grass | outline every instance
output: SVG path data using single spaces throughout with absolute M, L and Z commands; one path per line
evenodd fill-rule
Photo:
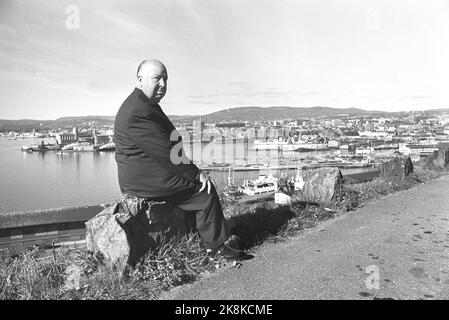
M 418 184 L 440 177 L 442 174 L 441 172 L 426 170 L 419 170 L 415 173 L 411 174 L 406 178 L 396 177 L 380 177 L 362 184 L 344 185 L 343 188 L 343 194 L 354 195 L 359 199 L 351 201 L 357 201 L 356 206 L 359 206 L 364 203 L 388 194 L 408 189 Z
M 99 254 L 90 253 L 83 249 L 65 250 L 55 250 L 43 259 L 42 252 L 34 249 L 27 251 L 14 258 L 5 256 L 0 258 L 0 300 L 18 299 L 22 300 L 33 299 L 115 299 L 155 299 L 164 291 L 183 284 L 194 282 L 202 276 L 219 268 L 229 268 L 235 266 L 219 257 L 208 255 L 199 237 L 195 232 L 186 236 L 179 242 L 168 241 L 164 242 L 151 252 L 133 269 L 107 265 Z M 343 185 L 337 193 L 335 200 L 330 204 L 323 205 L 296 200 L 291 206 L 278 206 L 269 202 L 260 203 L 241 211 L 232 211 L 236 201 L 236 197 L 221 195 L 225 214 L 233 226 L 231 242 L 238 242 L 240 247 L 249 251 L 255 251 L 259 245 L 269 242 L 284 241 L 290 237 L 325 220 L 362 206 L 367 202 L 393 192 L 404 190 L 439 176 L 439 172 L 422 170 L 406 178 L 378 178 L 366 183 Z

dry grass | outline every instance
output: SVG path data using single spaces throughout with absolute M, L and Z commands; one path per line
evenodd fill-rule
M 22 300 L 37 299 L 56 299 L 59 297 L 60 289 L 64 282 L 65 277 L 64 273 L 69 263 L 65 256 L 58 254 L 49 259 L 39 259 L 39 252 L 33 249 L 22 254 L 16 258 L 3 257 L 0 262 L 0 299 L 18 299 Z
M 154 299 L 163 291 L 178 285 L 194 281 L 206 271 L 211 271 L 228 264 L 222 258 L 208 255 L 202 245 L 198 234 L 191 234 L 186 236 L 179 242 L 168 241 L 163 243 L 155 250 L 151 252 L 133 269 L 111 266 L 104 262 L 101 255 L 88 252 L 83 249 L 55 251 L 52 255 L 42 258 L 42 252 L 37 250 L 29 250 L 13 258 L 5 257 L 0 260 L 0 300 L 49 300 L 62 299 L 81 300 Z M 77 272 L 79 273 L 72 282 L 68 280 Z
M 349 185 L 345 185 L 342 190 L 343 194 L 350 194 L 352 197 L 352 201 L 357 202 L 355 207 L 357 207 L 368 201 L 378 198 L 385 195 L 399 191 L 408 189 L 418 184 L 440 177 L 442 174 L 441 172 L 425 170 L 419 170 L 407 177 L 393 177 L 389 178 L 383 177 L 379 177 L 371 181 L 364 183 Z

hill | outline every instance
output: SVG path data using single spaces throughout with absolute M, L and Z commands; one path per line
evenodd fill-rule
M 115 117 L 116 116 L 73 116 L 71 117 L 62 117 L 55 120 L 56 121 L 60 122 L 75 121 L 114 121 Z
M 192 116 L 169 116 L 173 121 L 196 120 L 200 118 L 207 122 L 234 121 L 247 121 L 268 120 L 298 119 L 304 117 L 335 116 L 341 114 L 357 115 L 378 113 L 356 108 L 342 108 L 344 109 L 325 107 L 312 107 L 308 108 L 294 107 L 234 107 L 204 115 Z
M 341 114 L 356 115 L 381 114 L 386 112 L 367 111 L 359 108 L 343 108 L 317 107 L 289 107 L 285 106 L 267 107 L 247 106 L 249 107 L 234 107 L 203 115 L 167 115 L 174 122 L 181 122 L 190 123 L 194 120 L 202 119 L 206 122 L 241 121 L 273 120 L 294 119 L 309 117 L 336 116 Z M 94 122 L 100 125 L 111 125 L 114 121 L 115 116 L 71 116 L 69 117 L 62 117 L 55 120 L 32 120 L 28 119 L 14 120 L 4 120 L 0 119 L 0 131 L 19 131 L 44 130 L 60 128 L 69 128 L 75 126 L 86 126 L 90 122 Z

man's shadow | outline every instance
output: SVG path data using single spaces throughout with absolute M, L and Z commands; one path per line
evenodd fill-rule
M 287 206 L 260 207 L 253 210 L 247 210 L 242 214 L 231 217 L 229 221 L 232 226 L 231 232 L 236 236 L 240 248 L 246 250 L 254 247 L 260 244 L 267 239 L 277 235 L 285 229 L 288 222 L 290 220 L 297 215 L 298 210 L 303 211 L 307 206 L 316 205 L 317 203 L 303 201 L 295 203 L 295 210 L 292 210 L 291 206 L 285 205 Z

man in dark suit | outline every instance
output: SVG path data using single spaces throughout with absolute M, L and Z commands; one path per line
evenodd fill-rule
M 179 143 L 177 134 L 174 135 L 176 139 L 171 138 L 176 129 L 160 107 L 159 103 L 166 93 L 168 76 L 166 68 L 159 60 L 145 60 L 139 66 L 137 72 L 137 86 L 123 103 L 115 118 L 114 138 L 116 146 L 116 158 L 119 183 L 122 193 L 143 200 L 164 201 L 174 204 L 185 211 L 194 211 L 196 215 L 196 221 L 197 229 L 204 243 L 207 248 L 228 258 L 238 258 L 243 256 L 243 252 L 230 247 L 224 244 L 230 235 L 228 225 L 224 217 L 214 181 L 184 156 L 181 162 L 174 158 L 178 153 L 172 150 Z

